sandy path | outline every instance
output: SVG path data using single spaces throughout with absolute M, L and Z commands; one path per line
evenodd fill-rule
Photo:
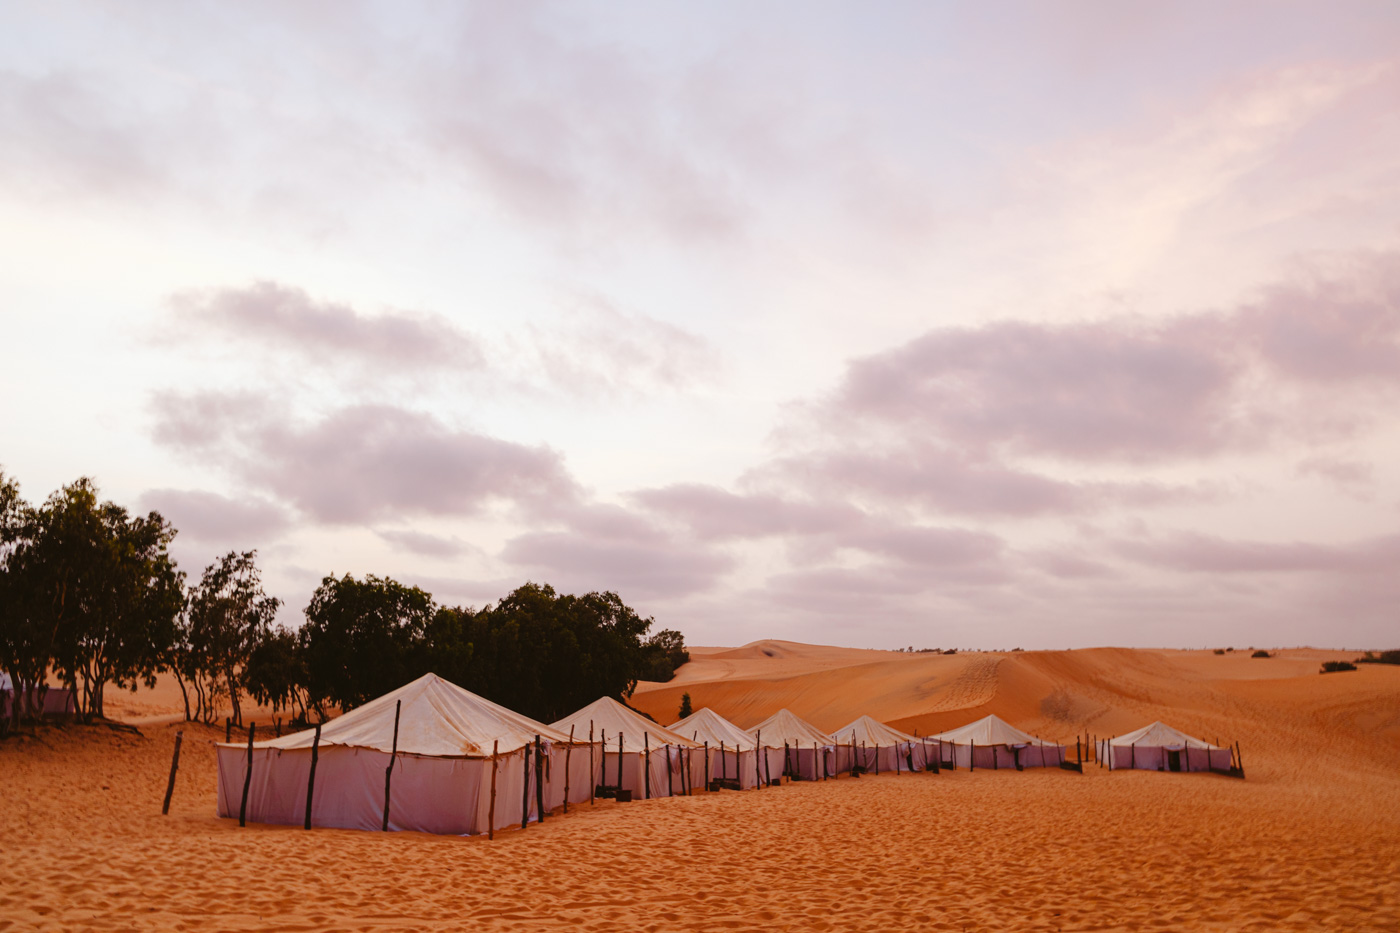
M 627 804 L 601 803 L 493 840 L 259 827 L 214 818 L 213 742 L 223 730 L 185 725 L 186 753 L 170 818 L 158 814 L 175 726 L 150 725 L 141 737 L 76 726 L 0 743 L 0 847 L 8 867 L 0 876 L 0 930 L 306 930 L 439 928 L 634 930 L 703 929 L 824 930 L 914 927 L 937 930 L 1396 930 L 1400 917 L 1400 669 L 1370 669 L 1343 675 L 1221 677 L 1209 657 L 1104 651 L 995 657 L 991 705 L 1018 707 L 1066 692 L 1096 706 L 1099 722 L 1120 715 L 1232 727 L 1243 743 L 1250 779 L 1089 770 L 891 775 Z M 946 699 L 935 690 L 900 701 L 908 710 Z M 952 692 L 976 657 L 939 682 Z M 852 684 L 868 679 L 869 657 L 852 664 Z M 830 668 L 799 676 L 830 677 Z

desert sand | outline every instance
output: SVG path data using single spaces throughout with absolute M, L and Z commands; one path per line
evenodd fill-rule
M 602 800 L 494 840 L 255 826 L 215 818 L 214 744 L 223 729 L 178 723 L 179 698 L 169 685 L 111 700 L 112 713 L 140 723 L 139 736 L 96 727 L 47 728 L 0 743 L 0 930 L 371 930 L 416 928 L 642 930 L 696 929 L 1169 930 L 1400 929 L 1400 668 L 1368 664 L 1355 672 L 1319 675 L 1319 661 L 1353 654 L 1299 649 L 1256 661 L 1244 653 L 1107 649 L 996 654 L 916 655 L 762 642 L 736 649 L 699 649 L 671 684 L 642 684 L 632 702 L 664 723 L 674 721 L 682 693 L 747 727 L 783 705 L 828 730 L 863 713 L 924 734 L 994 713 L 1049 740 L 1118 734 L 1159 718 L 1201 738 L 1240 741 L 1247 780 L 1202 774 L 1041 770 L 873 776 L 622 804 Z M 159 814 L 175 730 L 184 729 L 184 752 L 171 814 Z

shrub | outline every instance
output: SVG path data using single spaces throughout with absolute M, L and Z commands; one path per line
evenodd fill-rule
M 1253 652 L 1251 656 L 1253 658 L 1267 658 L 1272 657 L 1268 651 L 1260 649 Z
M 1356 659 L 1356 663 L 1375 663 L 1400 665 L 1400 650 L 1387 650 L 1381 652 L 1378 657 L 1373 652 L 1367 651 L 1365 657 Z
M 1217 648 L 1218 649 L 1214 649 L 1214 655 L 1222 655 L 1226 654 L 1225 649 L 1221 649 Z
M 1357 669 L 1354 663 L 1343 661 L 1327 661 L 1322 664 L 1320 673 L 1347 671 L 1354 671 Z

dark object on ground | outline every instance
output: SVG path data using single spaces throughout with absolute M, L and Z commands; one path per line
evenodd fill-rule
M 1253 652 L 1251 656 L 1253 658 L 1267 658 L 1271 657 L 1269 652 L 1261 649 Z
M 1358 670 L 1354 663 L 1343 661 L 1328 661 L 1323 663 L 1321 668 L 1320 673 L 1351 671 Z

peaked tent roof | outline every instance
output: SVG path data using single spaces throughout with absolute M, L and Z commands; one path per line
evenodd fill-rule
M 645 733 L 652 748 L 668 745 L 694 746 L 695 742 L 648 719 L 610 697 L 604 697 L 550 725 L 567 736 L 572 725 L 575 729 L 576 740 L 586 742 L 591 720 L 596 742 L 604 731 L 611 737 L 615 737 L 620 731 L 623 735 L 624 747 L 639 750 L 643 749 Z M 615 739 L 610 737 L 610 744 L 615 747 Z
M 1187 735 L 1172 727 L 1158 721 L 1140 729 L 1112 739 L 1110 745 L 1124 747 L 1131 746 L 1162 747 L 1167 749 L 1186 747 L 1202 749 L 1215 749 L 1219 747 Z
M 905 742 L 916 741 L 914 736 L 896 730 L 866 715 L 862 716 L 831 734 L 839 745 L 852 741 L 856 746 L 862 743 L 872 747 L 890 747 Z
M 700 743 L 708 741 L 711 746 L 717 746 L 723 743 L 726 747 L 751 748 L 757 744 L 753 733 L 744 731 L 706 706 L 670 726 L 670 730 Z
M 940 733 L 932 737 L 958 745 L 974 744 L 980 746 L 1007 745 L 1054 744 L 1045 742 L 1009 724 L 993 714 L 967 725 Z
M 537 734 L 543 741 L 568 743 L 568 735 L 472 693 L 440 677 L 430 673 L 322 725 L 320 744 L 356 747 L 388 752 L 394 748 L 395 703 L 400 703 L 397 749 L 400 753 L 434 757 L 490 757 L 494 741 L 499 743 L 500 753 L 513 752 L 532 742 Z M 311 749 L 314 737 L 314 728 L 254 744 L 256 748 Z
M 805 748 L 815 743 L 822 746 L 834 745 L 832 737 L 784 708 L 750 730 L 766 748 L 780 748 L 786 743 Z

